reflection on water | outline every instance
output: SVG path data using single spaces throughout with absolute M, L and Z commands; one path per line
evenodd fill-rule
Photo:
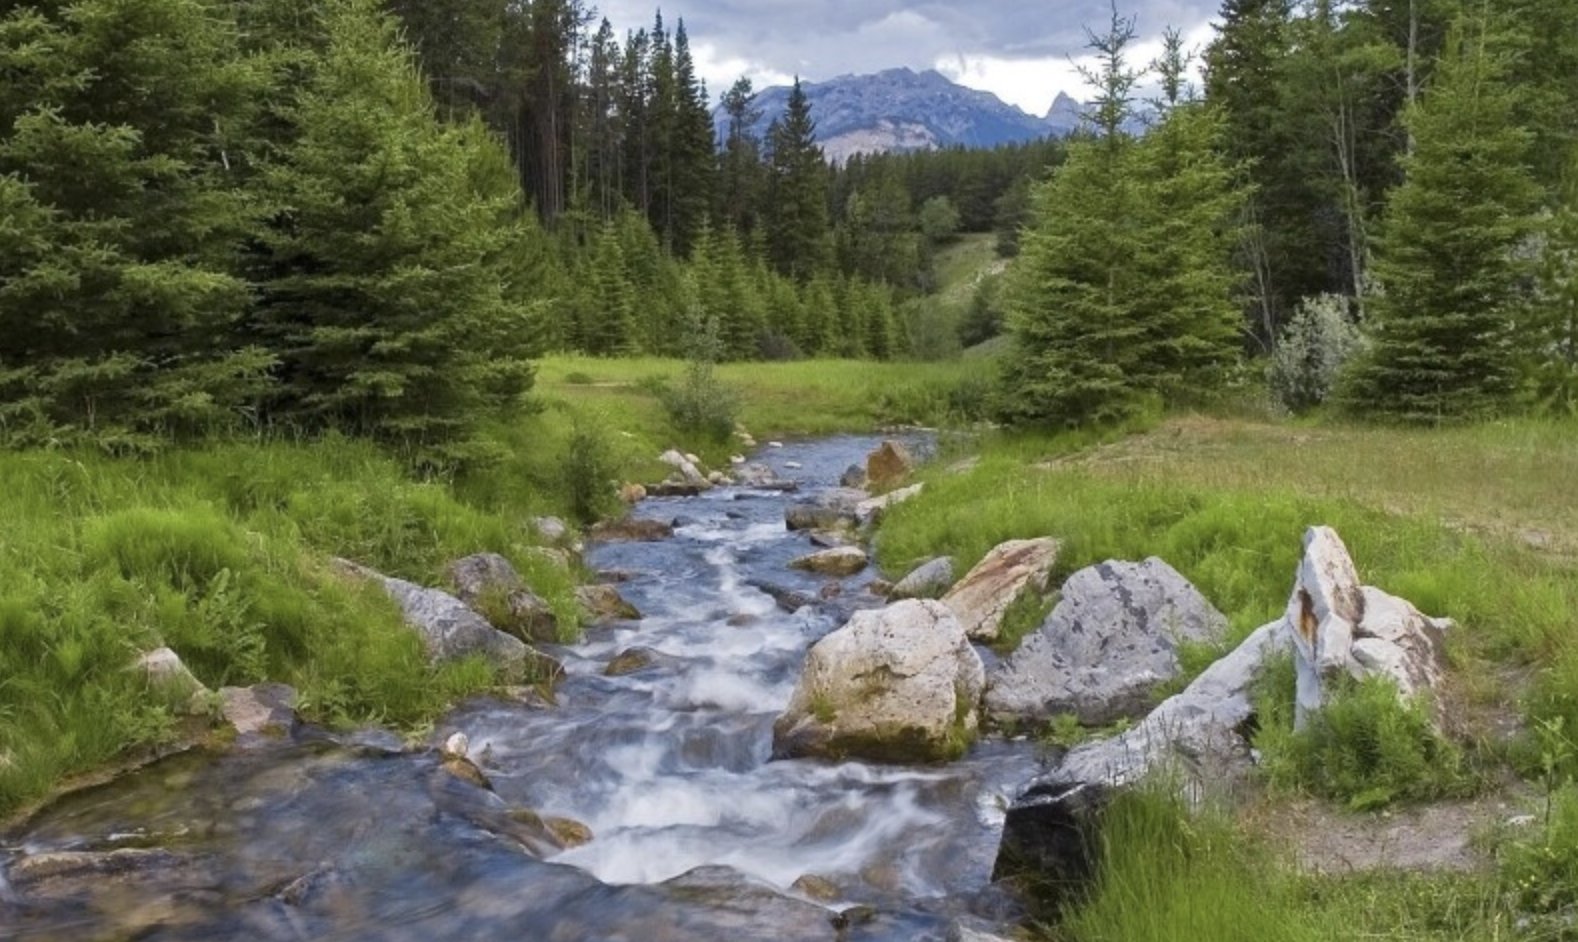
M 312 730 L 260 753 L 180 756 L 59 803 L 0 843 L 0 932 L 5 938 L 518 939 L 943 939 L 954 916 L 1000 914 L 1004 902 L 987 887 L 1004 797 L 1034 772 L 1036 759 L 1029 747 L 987 743 L 953 766 L 916 768 L 769 760 L 772 721 L 787 702 L 805 650 L 855 606 L 877 604 L 850 579 L 837 611 L 782 612 L 747 579 L 815 593 L 824 580 L 785 567 L 808 544 L 782 526 L 784 496 L 722 489 L 696 499 L 647 501 L 640 514 L 682 520 L 674 540 L 595 547 L 589 565 L 635 573 L 620 589 L 647 616 L 640 624 L 593 630 L 582 645 L 555 650 L 569 670 L 554 708 L 491 700 L 469 703 L 439 725 L 434 740 L 464 730 L 494 794 L 445 773 L 433 752 L 410 754 Z M 870 439 L 843 438 L 771 450 L 764 459 L 812 488 L 829 485 L 876 443 Z M 583 822 L 595 837 L 561 852 L 527 811 Z M 602 676 L 609 660 L 632 646 L 652 652 L 652 666 L 621 678 Z M 836 915 L 853 903 L 872 906 L 857 920 Z

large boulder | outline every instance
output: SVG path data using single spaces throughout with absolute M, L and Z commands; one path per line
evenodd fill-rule
M 984 667 L 956 618 L 940 602 L 906 601 L 878 610 L 860 612 L 812 647 L 788 707 L 774 725 L 774 754 L 779 757 L 856 757 L 880 761 L 911 762 L 957 758 L 978 731 L 977 704 L 984 685 Z
M 1343 675 L 1357 679 L 1385 677 L 1395 684 L 1401 697 L 1409 699 L 1432 689 L 1446 674 L 1445 634 L 1453 622 L 1426 616 L 1406 601 L 1361 584 L 1351 556 L 1338 534 L 1329 527 L 1313 527 L 1305 534 L 1303 554 L 1285 617 L 1294 645 L 1297 680 L 1296 724 L 1301 726 L 1324 705 L 1330 683 Z
M 889 593 L 889 598 L 894 601 L 909 599 L 937 599 L 945 594 L 954 583 L 954 563 L 951 557 L 938 557 L 918 565 L 899 581 Z
M 835 530 L 846 527 L 855 527 L 861 522 L 856 512 L 857 505 L 866 498 L 866 492 L 842 488 L 824 491 L 812 500 L 800 501 L 788 506 L 785 511 L 786 526 L 791 531 L 814 530 Z
M 1095 875 L 1100 848 L 1099 829 L 1101 817 L 1112 795 L 1112 789 L 1098 783 L 1046 783 L 1034 784 L 1007 809 L 992 879 L 1021 881 L 1025 890 L 1053 907 L 1076 897 Z
M 1164 561 L 1153 557 L 1141 563 L 1111 561 L 1076 572 L 1062 587 L 1061 600 L 1041 626 L 991 675 L 985 701 L 987 712 L 997 718 L 1046 719 L 1058 714 L 1073 714 L 1084 724 L 1096 726 L 1143 714 L 1157 685 L 1176 676 L 1180 668 L 1178 654 L 1180 642 L 1209 643 L 1219 640 L 1228 622 L 1188 581 Z
M 529 643 L 555 643 L 558 639 L 557 618 L 546 602 L 528 589 L 523 579 L 508 560 L 496 553 L 482 553 L 462 558 L 451 564 L 447 572 L 448 580 L 458 598 L 474 611 L 484 616 L 492 626 Z
M 869 561 L 865 551 L 855 546 L 841 546 L 823 550 L 794 559 L 789 564 L 791 568 L 837 577 L 845 577 L 853 575 L 865 569 Z
M 956 616 L 972 640 L 990 642 L 998 637 L 1003 618 L 1010 606 L 1028 590 L 1044 594 L 1060 548 L 1059 542 L 1052 538 L 1007 541 L 995 548 L 944 596 L 942 601 Z
M 899 442 L 889 440 L 884 442 L 868 455 L 866 463 L 866 474 L 869 484 L 874 487 L 884 487 L 901 481 L 911 473 L 915 466 L 915 460 L 908 450 Z
M 531 660 L 528 646 L 519 639 L 495 629 L 487 620 L 449 593 L 386 576 L 346 560 L 336 560 L 335 564 L 342 571 L 354 577 L 376 581 L 401 609 L 406 624 L 418 633 L 431 660 L 440 662 L 480 655 L 502 667 L 521 667 Z
M 1251 768 L 1244 727 L 1254 714 L 1251 690 L 1267 663 L 1289 645 L 1286 622 L 1279 620 L 1259 628 L 1230 653 L 1217 661 L 1179 693 L 1165 700 L 1142 721 L 1118 736 L 1080 745 L 1067 753 L 1039 784 L 1067 785 L 1093 783 L 1116 787 L 1134 784 L 1154 769 L 1167 765 L 1180 774 L 1180 784 L 1204 789 L 1231 785 Z

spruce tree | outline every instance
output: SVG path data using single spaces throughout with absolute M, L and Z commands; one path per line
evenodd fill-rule
M 268 381 L 268 355 L 236 344 L 234 331 L 248 304 L 246 285 L 235 274 L 235 249 L 252 222 L 245 188 L 251 169 L 246 134 L 265 76 L 243 53 L 229 5 L 195 0 L 83 0 L 72 5 L 9 6 L 0 17 L 0 300 L 0 428 L 14 440 L 89 441 L 119 449 L 153 448 L 169 433 L 200 431 L 230 421 L 261 394 Z
M 372 0 L 337 0 L 321 13 L 325 47 L 288 111 L 292 134 L 265 177 L 274 217 L 258 238 L 252 266 L 259 296 L 252 334 L 279 357 L 284 387 L 270 406 L 273 417 L 308 429 L 337 427 L 378 437 L 435 461 L 464 457 L 471 432 L 489 402 L 491 382 L 479 381 L 480 360 L 518 360 L 530 347 L 530 338 L 499 330 L 491 335 L 510 344 L 491 350 L 477 347 L 478 330 L 528 321 L 492 260 L 499 259 L 515 235 L 500 222 L 519 200 L 518 190 L 479 192 L 479 160 L 470 131 L 438 124 L 426 87 L 405 50 L 396 41 L 395 26 Z
M 1144 291 L 1135 261 L 1149 251 L 1142 222 L 1144 191 L 1131 173 L 1130 153 L 1135 145 L 1122 130 L 1127 121 L 1129 97 L 1139 75 L 1127 66 L 1125 52 L 1134 35 L 1132 23 L 1115 16 L 1107 35 L 1091 37 L 1102 64 L 1095 78 L 1101 103 L 1096 119 L 1103 136 L 1070 144 L 1067 162 L 1033 192 L 1030 221 L 1021 237 L 1019 258 L 1010 270 L 1005 294 L 1013 346 L 1004 366 L 1004 413 L 1010 420 L 1029 424 L 1069 426 L 1118 420 L 1134 413 L 1143 399 L 1143 345 L 1148 330 L 1136 301 Z
M 790 94 L 785 115 L 774 122 L 769 131 L 769 194 L 767 216 L 767 242 L 769 259 L 778 271 L 804 284 L 827 264 L 829 221 L 827 207 L 828 173 L 823 153 L 816 141 L 810 103 L 797 78 Z
M 1578 415 L 1578 148 L 1574 148 L 1566 181 L 1559 191 L 1559 199 L 1544 227 L 1543 250 L 1539 256 L 1537 290 L 1526 319 L 1528 386 L 1536 404 L 1542 410 L 1561 415 Z
M 1488 415 L 1506 408 L 1515 391 L 1520 356 L 1513 332 L 1514 305 L 1526 266 L 1515 251 L 1530 233 L 1539 191 L 1526 164 L 1532 135 L 1514 124 L 1516 93 L 1504 81 L 1508 63 L 1489 40 L 1490 23 L 1467 17 L 1454 28 L 1428 94 L 1404 118 L 1415 146 L 1404 159 L 1405 182 L 1391 194 L 1376 250 L 1375 270 L 1384 292 L 1373 301 L 1372 348 L 1360 364 L 1346 398 L 1354 410 L 1409 422 L 1437 422 Z

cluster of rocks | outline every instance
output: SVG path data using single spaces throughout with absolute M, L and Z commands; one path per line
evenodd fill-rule
M 1297 713 L 1300 723 L 1323 706 L 1336 679 L 1386 677 L 1404 700 L 1429 692 L 1446 674 L 1444 643 L 1451 622 L 1426 616 L 1408 602 L 1361 583 L 1346 547 L 1331 528 L 1313 527 L 1304 537 L 1304 552 L 1284 616 L 1254 631 L 1175 694 L 1157 702 L 1157 691 L 1182 672 L 1180 653 L 1186 646 L 1221 647 L 1229 623 L 1192 584 L 1162 559 L 1111 560 L 1079 570 L 1062 583 L 1050 612 L 1004 659 L 982 659 L 973 644 L 1001 642 L 1004 617 L 1025 595 L 1047 598 L 1060 547 L 1052 538 L 1012 541 L 996 547 L 956 583 L 952 558 L 924 560 L 891 588 L 887 607 L 858 613 L 812 647 L 788 708 L 775 723 L 775 754 L 911 762 L 943 761 L 959 755 L 977 734 L 983 716 L 1007 727 L 1070 716 L 1091 729 L 1126 721 L 1123 732 L 1077 746 L 1027 789 L 1008 813 L 998 869 L 1026 866 L 1072 878 L 1083 865 L 1087 827 L 1111 793 L 1164 768 L 1192 797 L 1232 789 L 1254 766 L 1247 736 L 1256 712 L 1251 692 L 1265 665 L 1275 656 L 1291 653 L 1298 672 Z
M 758 490 L 792 492 L 798 489 L 798 482 L 781 479 L 773 469 L 764 464 L 751 462 L 741 455 L 731 456 L 729 470 L 707 470 L 700 456 L 671 449 L 660 455 L 657 460 L 671 469 L 671 473 L 661 481 L 647 485 L 628 483 L 621 485 L 619 495 L 626 504 L 633 505 L 649 497 L 693 497 L 719 486 L 742 486 Z M 737 430 L 736 437 L 743 448 L 755 448 L 756 441 L 743 428 Z

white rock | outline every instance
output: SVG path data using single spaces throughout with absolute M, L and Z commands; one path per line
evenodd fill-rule
M 351 576 L 376 580 L 400 607 L 406 624 L 418 633 L 431 661 L 447 661 L 480 654 L 501 665 L 519 665 L 527 660 L 528 648 L 521 640 L 494 629 L 485 619 L 449 593 L 389 577 L 345 560 L 336 560 L 335 565 Z
M 788 707 L 774 725 L 774 754 L 781 756 L 856 756 L 882 761 L 924 761 L 956 757 L 978 729 L 977 705 L 984 683 L 984 668 L 956 618 L 939 602 L 910 600 L 880 610 L 862 611 L 812 647 Z
M 952 610 L 972 640 L 988 642 L 997 639 L 1006 610 L 1026 591 L 1045 592 L 1061 545 L 1053 538 L 1041 539 L 1008 541 L 996 547 L 943 597 L 942 602 Z
M 786 446 L 782 442 L 774 441 L 767 442 L 767 447 L 771 448 L 780 449 Z
M 862 501 L 856 505 L 856 516 L 863 522 L 868 522 L 879 518 L 886 510 L 917 497 L 923 492 L 924 484 L 920 483 Z
M 463 732 L 457 732 L 450 735 L 446 740 L 441 751 L 444 756 L 456 758 L 466 758 L 469 752 L 469 737 Z
M 678 471 L 686 484 L 698 487 L 705 488 L 710 486 L 707 479 L 698 468 L 699 463 L 675 450 L 669 450 L 660 456 L 660 461 Z
M 1381 676 L 1393 682 L 1404 699 L 1431 690 L 1445 675 L 1445 633 L 1453 624 L 1448 620 L 1426 617 L 1408 602 L 1371 587 L 1363 586 L 1348 551 L 1337 533 L 1329 527 L 1312 527 L 1304 537 L 1305 548 L 1285 617 L 1293 641 L 1298 680 L 1295 724 L 1302 727 L 1325 703 L 1327 684 L 1343 674 L 1356 679 Z
M 937 598 L 945 594 L 954 583 L 954 563 L 951 557 L 939 557 L 918 565 L 894 586 L 889 597 L 894 601 L 915 598 Z

